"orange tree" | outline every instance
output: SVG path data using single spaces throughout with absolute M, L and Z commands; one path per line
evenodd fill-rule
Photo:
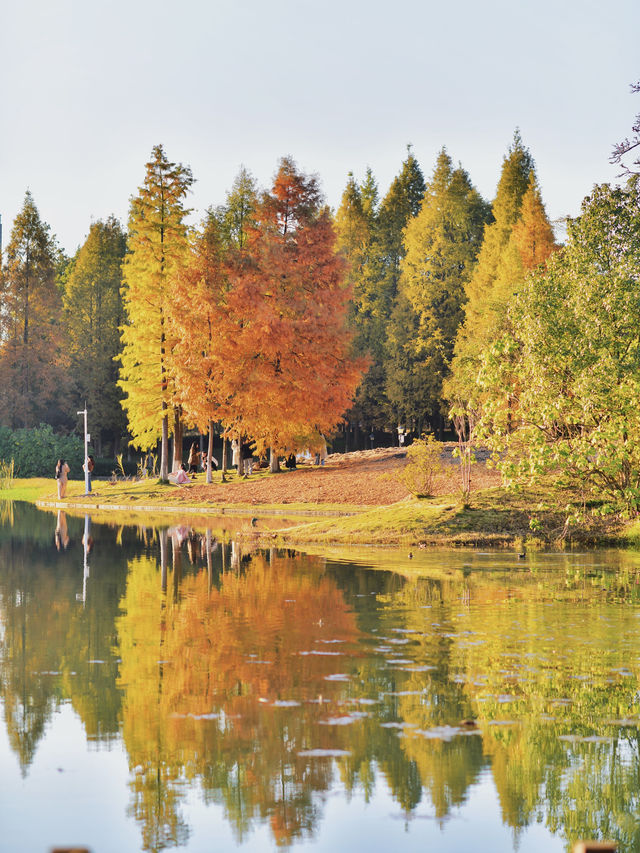
M 243 246 L 227 245 L 211 217 L 195 244 L 185 271 L 176 277 L 173 290 L 175 336 L 182 341 L 175 349 L 175 369 L 185 412 L 196 424 L 218 419 L 229 434 L 253 437 L 260 452 L 271 447 L 272 469 L 277 470 L 278 453 L 321 442 L 321 433 L 332 430 L 348 407 L 365 362 L 351 358 L 351 337 L 346 328 L 346 313 L 350 292 L 345 280 L 345 264 L 336 252 L 336 241 L 331 218 L 322 201 L 315 177 L 301 174 L 291 159 L 283 158 L 271 189 L 258 203 Z

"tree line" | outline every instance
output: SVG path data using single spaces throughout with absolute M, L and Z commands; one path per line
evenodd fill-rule
M 360 182 L 350 173 L 336 213 L 326 207 L 316 176 L 302 173 L 290 158 L 282 158 L 270 189 L 260 191 L 251 173 L 242 167 L 222 204 L 208 208 L 199 227 L 188 227 L 187 198 L 194 179 L 188 166 L 171 162 L 160 145 L 153 149 L 141 186 L 131 200 L 127 231 L 113 217 L 92 223 L 86 240 L 71 259 L 62 253 L 29 192 L 13 227 L 3 262 L 0 322 L 0 423 L 14 429 L 46 422 L 61 432 L 77 428 L 75 413 L 86 402 L 92 414 L 94 446 L 111 450 L 124 438 L 143 450 L 161 444 L 161 475 L 169 470 L 169 436 L 179 448 L 184 425 L 251 439 L 257 451 L 277 459 L 283 452 L 316 445 L 338 428 L 344 431 L 347 449 L 363 446 L 363 437 L 381 431 L 389 444 L 398 431 L 442 433 L 450 417 L 463 432 L 472 428 L 502 452 L 505 465 L 533 470 L 571 461 L 571 469 L 625 494 L 637 490 L 629 436 L 623 425 L 622 385 L 636 382 L 634 323 L 623 322 L 621 311 L 634 308 L 637 185 L 597 189 L 584 203 L 582 214 L 568 224 L 567 246 L 559 247 L 544 207 L 533 158 L 517 131 L 504 157 L 494 201 L 484 200 L 465 171 L 443 147 L 427 180 L 411 149 L 383 198 L 370 169 Z M 618 419 L 611 435 L 594 450 L 596 438 L 604 433 L 616 387 Z M 611 473 L 611 442 L 627 446 L 626 465 Z M 580 368 L 580 383 L 572 375 L 576 355 L 587 360 Z M 593 389 L 599 372 L 606 374 L 610 388 Z M 573 411 L 568 402 L 580 399 L 591 415 Z M 620 351 L 604 350 L 605 329 Z M 580 317 L 567 313 L 569 305 L 582 305 Z M 627 358 L 631 379 L 620 364 Z M 605 407 L 595 413 L 595 398 Z

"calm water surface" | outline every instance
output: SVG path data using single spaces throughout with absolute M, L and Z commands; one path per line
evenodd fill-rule
M 281 550 L 253 551 L 223 543 L 223 530 L 109 525 L 41 512 L 29 506 L 0 504 L 0 851 L 47 851 L 54 845 L 82 844 L 96 853 L 173 849 L 180 851 L 270 850 L 279 847 L 364 851 L 563 851 L 579 838 L 616 838 L 622 851 L 640 850 L 640 554 L 615 552 L 517 555 L 505 552 L 417 551 L 411 561 L 404 552 L 364 550 L 316 555 Z

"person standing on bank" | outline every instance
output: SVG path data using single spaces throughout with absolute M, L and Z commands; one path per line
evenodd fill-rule
M 94 469 L 95 464 L 93 456 L 89 454 L 85 463 L 83 463 L 83 469 L 88 475 L 86 479 L 87 486 L 86 486 L 88 494 L 92 491 L 92 473 Z
M 198 451 L 196 442 L 193 442 L 190 449 L 188 460 L 188 474 L 197 474 L 198 470 L 198 465 L 200 454 Z
M 57 481 L 58 499 L 63 499 L 66 495 L 68 476 L 70 469 L 64 459 L 59 459 L 56 466 L 55 474 Z

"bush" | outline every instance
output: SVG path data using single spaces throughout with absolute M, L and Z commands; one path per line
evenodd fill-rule
M 70 466 L 70 478 L 81 479 L 85 476 L 82 467 L 84 456 L 84 443 L 78 436 L 64 436 L 55 434 L 51 426 L 42 424 L 38 428 L 13 430 L 6 427 L 0 427 L 0 460 L 7 464 L 14 460 L 14 476 L 19 477 L 54 477 L 56 461 L 60 458 L 65 459 Z
M 441 456 L 442 449 L 440 444 L 430 435 L 415 440 L 407 449 L 407 463 L 397 474 L 399 481 L 416 497 L 426 497 L 432 495 L 436 478 L 442 471 L 443 467 Z

